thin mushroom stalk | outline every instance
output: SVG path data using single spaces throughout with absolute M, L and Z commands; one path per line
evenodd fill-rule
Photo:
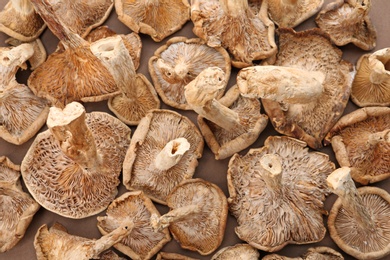
M 282 194 L 282 168 L 281 157 L 275 154 L 265 154 L 265 155 L 261 157 L 260 161 L 259 161 L 261 169 L 261 175 L 263 179 L 269 188 L 276 192 L 280 194 Z
M 154 162 L 155 167 L 160 170 L 167 170 L 171 168 L 177 164 L 181 159 L 186 152 L 190 149 L 190 144 L 186 138 L 176 138 L 176 139 L 169 141 L 159 153 L 158 153 Z

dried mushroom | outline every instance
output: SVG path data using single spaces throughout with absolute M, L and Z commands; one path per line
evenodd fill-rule
M 224 48 L 220 47 L 210 47 L 206 45 L 204 41 L 198 38 L 188 39 L 184 37 L 175 37 L 168 40 L 166 44 L 162 46 L 155 51 L 154 56 L 149 59 L 149 70 L 157 92 L 162 99 L 164 103 L 169 105 L 175 108 L 188 110 L 192 108 L 188 105 L 184 95 L 184 87 L 193 80 L 205 69 L 209 67 L 219 67 L 225 72 L 224 79 L 227 84 L 231 73 L 230 56 Z M 223 94 L 222 90 L 218 95 L 220 98 Z
M 373 106 L 390 106 L 390 48 L 384 48 L 372 53 L 362 55 L 358 60 L 356 66 L 356 74 L 353 81 L 351 92 L 351 100 L 360 107 Z
M 67 260 L 76 259 L 80 260 L 101 259 L 99 254 L 104 254 L 104 252 L 112 246 L 117 243 L 131 232 L 133 225 L 132 221 L 127 221 L 108 234 L 98 239 L 90 239 L 69 234 L 64 226 L 57 222 L 52 227 L 48 228 L 46 224 L 42 225 L 38 230 L 35 236 L 34 245 L 36 252 L 37 260 L 56 260 L 60 259 Z
M 268 118 L 260 113 L 260 101 L 254 98 L 248 98 L 240 96 L 238 89 L 234 85 L 221 99 L 217 100 L 220 91 L 224 89 L 226 85 L 223 71 L 217 67 L 209 67 L 201 72 L 195 79 L 185 86 L 185 96 L 188 103 L 194 111 L 198 113 L 198 124 L 204 137 L 206 142 L 214 154 L 217 160 L 226 158 L 246 148 L 254 142 L 255 142 L 268 123 Z
M 238 225 L 235 229 L 236 234 L 250 245 L 258 249 L 271 252 L 279 250 L 288 244 L 305 244 L 321 241 L 325 235 L 326 231 L 323 221 L 323 216 L 326 212 L 324 206 L 325 197 L 331 192 L 327 189 L 326 180 L 327 176 L 334 170 L 335 166 L 329 159 L 328 155 L 318 152 L 310 152 L 305 143 L 299 140 L 284 136 L 271 136 L 266 139 L 263 148 L 251 149 L 244 157 L 236 154 L 230 159 L 228 169 L 229 210 L 237 219 Z
M 258 13 L 256 13 L 249 7 L 248 0 L 195 0 L 191 2 L 191 19 L 194 25 L 193 31 L 195 35 L 205 40 L 209 46 L 214 47 L 223 46 L 232 56 L 232 65 L 236 67 L 241 68 L 253 65 L 254 60 L 261 60 L 269 57 L 273 55 L 277 52 L 274 36 L 275 27 L 274 24 L 268 17 L 266 5 L 262 5 Z
M 3 32 L 11 37 L 23 42 L 29 42 L 34 40 L 39 37 L 46 27 L 45 23 L 40 16 L 35 10 L 30 0 L 9 0 L 0 13 L 0 31 Z
M 306 251 L 307 252 L 300 257 L 298 257 L 294 258 L 282 256 L 277 254 L 273 254 L 267 255 L 261 260 L 344 260 L 344 257 L 338 252 L 329 247 L 313 247 L 315 248 L 310 248 Z
M 332 148 L 335 153 L 337 161 L 341 167 L 351 167 L 351 175 L 354 180 L 364 185 L 380 181 L 390 177 L 390 108 L 386 107 L 366 107 L 354 111 L 342 117 L 335 125 L 325 138 L 325 141 L 332 144 Z
M 159 252 L 157 255 L 156 260 L 198 260 L 200 259 L 196 259 L 179 254 L 175 253 L 163 252 Z
M 122 165 L 130 140 L 130 128 L 116 118 L 104 112 L 96 112 L 86 113 L 84 108 L 80 103 L 72 102 L 63 109 L 51 107 L 47 121 L 48 130 L 38 134 L 22 161 L 21 170 L 24 181 L 28 189 L 37 202 L 48 210 L 69 218 L 82 218 L 96 214 L 104 210 L 115 197 L 117 193 L 117 187 L 120 183 L 119 176 L 121 172 Z
M 333 205 L 328 218 L 328 226 L 330 235 L 334 242 L 346 253 L 358 259 L 383 259 L 390 254 L 390 224 L 389 220 L 390 212 L 390 194 L 384 190 L 377 187 L 362 187 L 357 189 L 350 175 L 350 168 L 346 167 L 342 167 L 334 171 L 327 179 L 329 186 L 333 192 L 339 196 Z
M 190 20 L 190 7 L 187 0 L 115 0 L 115 9 L 119 20 L 122 22 L 134 32 L 150 35 L 154 41 L 159 42 L 170 35 L 181 29 L 186 22 Z
M 316 24 L 323 30 L 329 34 L 331 39 L 336 45 L 341 46 L 351 43 L 364 50 L 371 50 L 375 48 L 377 35 L 374 27 L 369 16 L 369 12 L 371 8 L 371 0 L 335 0 L 334 2 L 330 3 L 320 11 L 315 20 Z
M 154 214 L 159 216 L 160 214 L 150 199 L 141 191 L 136 191 L 132 192 L 128 192 L 115 199 L 108 208 L 106 212 L 106 216 L 97 216 L 98 223 L 97 225 L 100 232 L 104 235 L 106 235 L 116 229 L 122 223 L 130 220 L 133 224 L 133 228 L 129 234 L 121 239 L 114 247 L 121 252 L 133 259 L 150 259 L 154 255 L 167 243 L 171 240 L 171 237 L 168 229 L 164 229 L 160 231 L 155 232 L 150 222 L 151 215 Z
M 45 48 L 43 44 L 39 38 L 35 40 L 28 43 L 31 44 L 34 51 L 33 55 L 28 59 L 28 61 L 30 65 L 30 70 L 34 70 L 35 69 L 44 62 L 47 58 L 47 53 Z M 4 42 L 13 46 L 18 46 L 25 43 L 14 38 L 9 38 Z
M 309 72 L 320 72 L 324 74 L 325 78 L 322 84 L 323 91 L 320 94 L 313 102 L 290 104 L 269 99 L 261 99 L 264 109 L 276 131 L 282 134 L 296 138 L 305 141 L 312 149 L 318 149 L 323 146 L 322 141 L 325 136 L 341 116 L 348 102 L 354 73 L 353 65 L 342 59 L 342 51 L 333 45 L 327 34 L 317 28 L 307 30 L 300 32 L 296 32 L 290 28 L 278 29 L 279 35 L 279 51 L 272 65 L 291 67 Z
M 20 180 L 20 166 L 12 163 L 10 159 L 2 155 L 0 158 L 0 232 L 0 253 L 11 249 L 23 238 L 26 231 L 32 220 L 34 215 L 40 207 L 39 204 L 34 201 L 29 194 L 23 191 Z
M 149 111 L 141 120 L 134 133 L 123 164 L 123 184 L 130 190 L 141 190 L 154 201 L 162 204 L 166 204 L 166 198 L 173 188 L 184 180 L 192 177 L 198 164 L 198 160 L 202 155 L 204 144 L 203 138 L 195 124 L 186 117 L 174 111 L 161 109 Z
M 247 244 L 235 244 L 237 245 L 225 247 L 216 252 L 212 257 L 211 260 L 258 260 L 260 256 L 260 254 L 258 250 L 251 246 Z
M 25 62 L 34 55 L 33 45 L 29 43 L 25 43 L 15 47 L 4 47 L 0 48 L 0 69 L 1 73 L 0 80 L 0 137 L 9 142 L 18 145 L 23 144 L 34 136 L 41 128 L 45 123 L 49 110 L 49 106 L 47 101 L 34 95 L 26 85 L 18 83 L 15 76 L 19 68 L 27 68 Z
M 172 235 L 179 243 L 182 248 L 198 252 L 202 255 L 208 255 L 215 251 L 220 245 L 224 236 L 228 212 L 228 207 L 226 197 L 220 188 L 214 184 L 201 179 L 188 179 L 177 185 L 167 197 L 167 201 L 170 211 L 160 217 L 154 213 L 151 218 L 152 225 L 158 230 L 168 227 Z

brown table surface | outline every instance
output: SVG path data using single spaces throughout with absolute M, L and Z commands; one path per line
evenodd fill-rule
M 0 260 L 11 259 L 36 259 L 33 241 L 38 228 L 44 224 L 50 226 L 55 222 L 59 222 L 65 226 L 71 234 L 89 238 L 97 238 L 101 236 L 96 226 L 97 221 L 95 216 L 82 219 L 69 219 L 53 213 L 41 207 L 41 209 L 36 213 L 32 222 L 28 228 L 23 239 L 12 249 L 4 253 L 0 253 Z M 194 178 L 202 178 L 216 184 L 229 196 L 227 189 L 227 170 L 229 158 L 224 160 L 215 160 L 213 155 L 209 148 L 205 145 L 204 153 L 194 174 Z M 390 0 L 373 0 L 370 16 L 378 34 L 377 45 L 371 52 L 390 46 Z M 192 32 L 193 23 L 189 21 L 182 29 L 159 43 L 154 42 L 148 35 L 141 35 L 143 47 L 140 66 L 137 72 L 142 73 L 151 81 L 150 75 L 148 71 L 148 61 L 156 49 L 163 44 L 170 38 L 176 36 L 196 37 Z M 17 146 L 0 139 L 0 156 L 7 156 L 16 164 L 21 164 L 23 158 L 34 138 L 24 144 Z M 319 243 L 304 245 L 288 245 L 278 252 L 279 254 L 294 257 L 301 255 L 310 247 L 319 246 L 328 246 L 340 251 L 327 233 L 326 237 Z M 233 245 L 237 243 L 243 243 L 233 231 L 237 224 L 235 218 L 229 214 L 225 235 L 220 248 Z M 166 252 L 175 252 L 198 259 L 210 259 L 213 254 L 206 256 L 202 256 L 198 253 L 182 249 L 173 238 L 162 250 Z M 118 33 L 131 33 L 130 29 L 120 22 L 114 8 L 105 24 Z M 341 48 L 344 54 L 343 58 L 354 64 L 362 54 L 367 53 L 350 44 Z M 49 54 L 55 50 L 58 40 L 47 28 L 40 38 Z M 250 148 L 257 148 L 263 146 L 263 142 L 269 135 L 279 135 L 269 122 L 267 128 L 263 131 L 258 139 Z M 96 111 L 104 111 L 112 114 L 107 108 L 107 101 L 95 103 L 84 103 L 87 112 Z M 294 29 L 298 31 L 316 27 L 313 17 Z M 19 71 L 16 76 L 19 82 L 25 83 L 30 71 Z M 390 178 L 373 185 L 384 189 L 390 192 Z M 329 154 L 331 160 L 338 165 L 331 147 L 325 147 L 319 151 Z M 330 210 L 336 196 L 330 194 L 325 203 L 326 210 Z M 192 111 L 182 111 L 176 110 L 196 122 L 196 114 Z M 228 87 L 234 85 L 237 69 L 233 69 Z M 349 101 L 344 115 L 358 108 Z M 0 32 L 0 46 L 6 46 L 4 41 L 8 36 Z M 168 211 L 167 207 L 155 204 L 162 215 Z M 127 191 L 121 183 L 118 196 Z M 1 9 L 8 1 L 0 0 Z M 344 254 L 345 259 L 355 259 L 350 256 Z M 171 108 L 162 103 L 161 108 Z M 239 153 L 245 155 L 249 148 Z M 268 253 L 260 251 L 261 257 Z M 326 0 L 324 5 L 332 1 Z M 105 215 L 104 211 L 97 215 Z M 40 131 L 47 130 L 44 126 Z M 135 128 L 131 127 L 133 133 Z M 23 184 L 25 192 L 27 190 Z

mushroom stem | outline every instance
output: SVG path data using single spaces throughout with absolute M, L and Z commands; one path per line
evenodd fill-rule
M 327 179 L 327 183 L 332 192 L 338 195 L 340 199 L 344 209 L 350 213 L 350 215 L 354 216 L 357 222 L 363 227 L 370 230 L 374 229 L 375 224 L 366 208 L 363 205 L 362 200 L 352 179 L 350 174 L 351 170 L 349 167 L 342 167 L 337 169 L 330 174 Z
M 188 151 L 190 148 L 190 144 L 187 140 L 186 138 L 178 138 L 173 140 L 172 140 L 166 144 L 162 150 L 157 155 L 154 163 L 156 168 L 163 171 L 169 169 L 178 163 L 181 159 L 187 150 Z
M 261 157 L 260 161 L 261 171 L 261 175 L 268 187 L 277 192 L 281 192 L 282 190 L 282 162 L 280 156 L 279 156 L 275 154 L 266 154 Z
M 13 8 L 19 12 L 23 14 L 29 14 L 34 11 L 34 9 L 32 5 L 30 0 L 11 0 Z
M 237 17 L 243 15 L 244 15 L 245 11 L 249 8 L 248 1 L 249 0 L 220 0 L 220 5 L 222 9 L 227 15 Z
M 386 129 L 386 130 L 379 132 L 373 133 L 369 135 L 367 142 L 369 146 L 374 146 L 379 143 L 390 143 L 390 129 Z
M 389 81 L 389 73 L 388 71 L 384 69 L 384 67 L 382 63 L 379 64 L 381 65 L 374 65 L 369 74 L 369 79 L 372 84 L 379 85 L 382 83 Z M 379 60 L 378 62 L 380 62 Z

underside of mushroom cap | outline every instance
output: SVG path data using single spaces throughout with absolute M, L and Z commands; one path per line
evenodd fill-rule
M 278 254 L 273 254 L 267 255 L 262 259 L 265 260 L 344 260 L 344 258 L 342 254 L 329 247 L 322 246 L 318 246 L 318 247 L 309 248 L 302 256 L 296 258 L 292 257 L 283 256 Z
M 255 260 L 259 259 L 260 255 L 259 251 L 255 248 L 251 246 L 248 244 L 235 244 L 237 245 L 229 246 L 222 248 L 218 251 L 212 256 L 211 260 L 222 260 L 226 259 L 249 260 Z

